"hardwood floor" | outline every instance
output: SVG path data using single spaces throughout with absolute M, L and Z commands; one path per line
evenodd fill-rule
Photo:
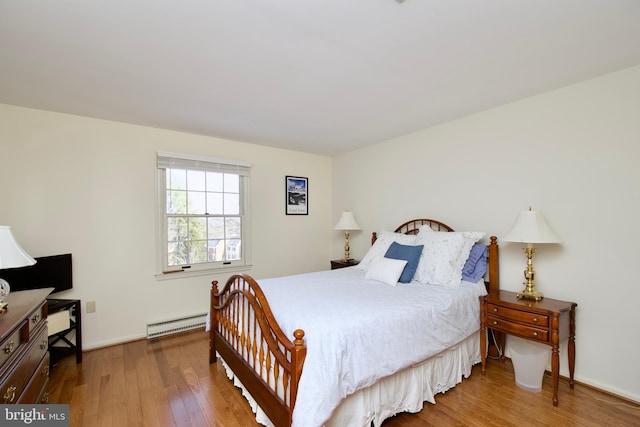
M 70 404 L 71 427 L 113 426 L 244 427 L 258 426 L 247 402 L 227 378 L 220 364 L 208 365 L 208 335 L 199 331 L 147 341 L 143 340 L 83 353 L 83 364 L 76 365 L 74 356 L 66 357 L 50 372 L 50 402 Z M 479 366 L 474 367 L 472 376 L 447 393 L 436 396 L 436 405 L 426 404 L 419 414 L 400 414 L 386 421 L 382 427 L 441 426 L 640 426 L 640 406 L 608 395 L 578 384 L 573 391 L 561 378 L 558 407 L 553 407 L 551 400 L 551 378 L 545 375 L 542 392 L 528 392 L 516 386 L 511 362 L 488 360 L 487 376 L 482 376 Z

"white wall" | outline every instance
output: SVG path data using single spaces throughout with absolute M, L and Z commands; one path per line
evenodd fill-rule
M 87 349 L 146 336 L 146 322 L 170 319 L 176 316 L 207 311 L 211 279 L 223 282 L 229 275 L 204 276 L 160 281 L 155 279 L 156 211 L 156 178 L 155 155 L 158 150 L 188 153 L 252 162 L 251 190 L 253 267 L 248 273 L 257 278 L 328 269 L 333 233 L 331 219 L 331 159 L 327 157 L 213 138 L 5 105 L 0 105 L 0 224 L 10 226 L 21 245 L 34 257 L 70 252 L 74 255 L 74 289 L 58 294 L 61 298 L 78 298 L 83 300 L 83 344 Z M 310 211 L 308 216 L 285 216 L 285 174 L 309 177 Z M 84 302 L 96 300 L 96 313 L 86 314 Z
M 543 212 L 550 226 L 565 242 L 561 245 L 540 245 L 535 258 L 537 288 L 548 297 L 577 302 L 576 379 L 640 402 L 640 341 L 637 329 L 640 287 L 635 283 L 640 226 L 640 66 L 625 70 L 460 119 L 339 156 L 334 159 L 333 198 L 333 221 L 346 206 L 352 209 L 364 231 L 351 237 L 352 256 L 361 257 L 369 246 L 369 233 L 383 228 L 390 229 L 411 218 L 424 217 L 439 219 L 458 230 L 479 230 L 500 237 L 509 230 L 519 211 L 532 207 Z M 525 260 L 519 244 L 501 243 L 501 289 L 520 291 Z M 564 345 L 561 349 L 561 374 L 568 375 Z M 341 239 L 333 239 L 333 255 L 341 254 Z

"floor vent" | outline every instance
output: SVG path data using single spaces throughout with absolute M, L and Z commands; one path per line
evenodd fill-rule
M 205 327 L 207 313 L 203 313 L 165 321 L 152 323 L 147 324 L 147 338 L 150 339 L 178 333 Z

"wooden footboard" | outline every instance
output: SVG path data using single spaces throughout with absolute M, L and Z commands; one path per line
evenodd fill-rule
M 307 349 L 304 340 L 304 331 L 299 329 L 294 332 L 294 341 L 289 340 L 279 327 L 261 289 L 254 279 L 247 275 L 242 274 L 230 277 L 222 290 L 218 290 L 218 281 L 212 281 L 211 296 L 210 363 L 216 362 L 218 353 L 220 355 L 270 419 L 277 427 L 290 425 L 299 382 Z

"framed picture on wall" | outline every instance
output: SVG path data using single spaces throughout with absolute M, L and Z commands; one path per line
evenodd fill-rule
M 291 176 L 286 176 L 286 215 L 308 215 L 308 178 Z

